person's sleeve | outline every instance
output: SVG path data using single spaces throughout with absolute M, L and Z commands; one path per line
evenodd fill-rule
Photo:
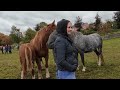
M 68 63 L 65 59 L 65 55 L 66 49 L 65 41 L 60 40 L 56 42 L 55 45 L 56 61 L 57 65 L 61 65 L 60 66 L 65 68 L 67 70 L 72 72 L 76 70 L 77 66 L 78 65 L 72 65 Z

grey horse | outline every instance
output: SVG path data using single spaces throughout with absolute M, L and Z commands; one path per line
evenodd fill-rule
M 76 31 L 72 31 L 70 35 L 69 33 L 69 37 L 70 37 L 77 48 L 81 57 L 82 62 L 83 66 L 82 72 L 83 71 L 85 71 L 86 67 L 85 68 L 84 57 L 84 53 L 86 53 L 94 51 L 96 54 L 98 58 L 98 65 L 101 66 L 104 62 L 102 51 L 102 49 L 103 43 L 102 38 L 99 34 L 95 33 L 88 35 L 84 35 L 80 32 Z

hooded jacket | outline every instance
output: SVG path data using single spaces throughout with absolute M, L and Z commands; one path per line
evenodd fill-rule
M 55 60 L 57 67 L 58 70 L 63 71 L 68 71 L 72 72 L 76 71 L 78 64 L 78 52 L 77 50 L 70 39 L 69 38 L 67 34 L 67 24 L 70 22 L 67 20 L 63 19 L 57 23 L 57 27 L 56 32 L 57 30 L 58 35 L 54 43 L 54 48 Z

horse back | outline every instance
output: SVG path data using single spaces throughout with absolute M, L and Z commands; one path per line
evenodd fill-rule
M 31 60 L 32 55 L 32 51 L 29 43 L 25 43 L 27 44 L 21 44 L 20 48 L 19 49 L 19 54 L 21 62 L 25 61 L 26 59 L 26 54 L 29 60 L 30 58 Z

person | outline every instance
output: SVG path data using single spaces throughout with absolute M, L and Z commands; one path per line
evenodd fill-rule
M 5 54 L 8 53 L 8 43 L 5 47 Z
M 9 53 L 12 53 L 11 49 L 12 49 L 11 45 L 8 45 L 8 49 Z
M 70 38 L 68 36 L 72 30 L 72 24 L 69 20 L 63 19 L 57 23 L 57 30 L 56 28 L 57 33 L 57 37 L 54 42 L 53 47 L 54 57 L 56 65 L 56 69 L 57 69 L 56 73 L 57 79 L 76 79 L 75 71 L 76 71 L 78 64 L 78 52 Z M 49 47 L 49 44 L 48 45 Z
M 4 53 L 4 47 L 3 49 L 4 46 L 2 44 L 1 49 L 3 55 Z

